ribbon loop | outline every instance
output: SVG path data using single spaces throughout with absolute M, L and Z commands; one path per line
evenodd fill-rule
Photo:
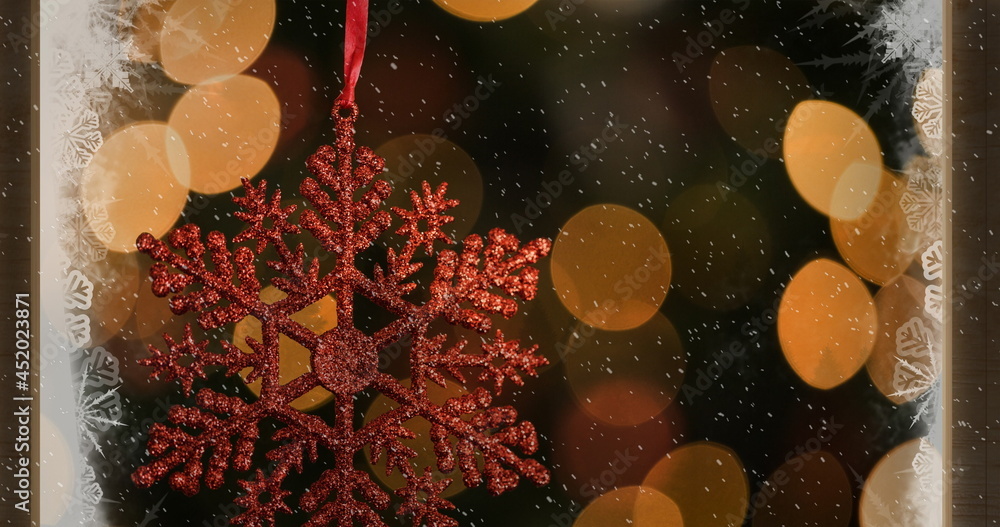
M 355 98 L 355 87 L 359 78 L 365 50 L 369 0 L 347 0 L 347 14 L 345 23 L 344 70 L 344 87 L 335 105 L 334 112 L 338 112 L 339 108 L 348 107 L 354 104 Z

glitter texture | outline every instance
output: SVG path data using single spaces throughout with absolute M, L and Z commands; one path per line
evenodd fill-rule
M 507 380 L 517 385 L 547 362 L 532 345 L 529 349 L 491 329 L 491 316 L 513 317 L 519 302 L 532 299 L 537 292 L 538 270 L 532 266 L 550 251 L 550 241 L 541 238 L 522 245 L 515 236 L 494 228 L 485 239 L 471 234 L 455 249 L 441 250 L 434 246 L 455 243 L 441 228 L 454 219 L 444 214 L 459 202 L 445 198 L 446 185 L 411 192 L 412 209 L 383 210 L 391 185 L 375 177 L 384 171 L 384 161 L 369 148 L 354 146 L 355 105 L 341 101 L 332 113 L 336 122 L 335 146 L 322 146 L 306 163 L 313 176 L 304 180 L 299 189 L 310 205 L 293 221 L 294 205 L 282 207 L 279 190 L 268 196 L 267 183 L 242 182 L 247 194 L 234 200 L 243 210 L 236 215 L 248 226 L 229 243 L 223 233 L 211 232 L 203 239 L 199 227 L 189 224 L 172 231 L 166 243 L 144 233 L 137 241 L 138 249 L 156 261 L 151 270 L 154 294 L 168 297 L 174 314 L 195 312 L 201 332 L 227 327 L 251 315 L 261 322 L 261 342 L 247 338 L 250 354 L 223 340 L 219 350 L 195 336 L 197 329 L 188 325 L 179 339 L 165 335 L 165 350 L 150 345 L 151 356 L 140 362 L 153 368 L 151 377 L 179 383 L 186 394 L 195 393 L 195 406 L 172 406 L 167 422 L 151 427 L 147 449 L 152 461 L 133 472 L 134 483 L 146 488 L 165 478 L 173 488 L 191 497 L 204 485 L 213 489 L 221 487 L 228 470 L 238 473 L 242 495 L 234 501 L 244 509 L 232 522 L 247 526 L 275 525 L 277 515 L 299 509 L 310 514 L 309 526 L 385 525 L 383 515 L 393 498 L 355 464 L 367 445 L 374 462 L 385 458 L 388 471 L 400 471 L 407 484 L 395 491 L 401 502 L 396 514 L 412 518 L 415 525 L 452 526 L 458 523 L 442 512 L 455 507 L 440 495 L 452 480 L 433 481 L 432 467 L 416 466 L 416 452 L 401 441 L 415 436 L 404 424 L 415 417 L 428 421 L 438 469 L 445 474 L 458 470 L 466 487 L 484 484 L 495 495 L 515 487 L 522 477 L 540 485 L 549 482 L 549 472 L 533 458 L 539 443 L 532 423 L 518 420 L 514 407 L 492 405 Z M 261 397 L 252 401 L 195 386 L 220 365 L 229 376 L 244 374 L 246 382 L 262 379 Z M 289 317 L 328 294 L 337 299 L 337 328 L 318 335 Z M 311 371 L 285 384 L 279 382 L 279 336 L 289 337 L 311 352 Z M 393 214 L 403 221 L 394 231 L 405 240 L 397 250 L 387 247 L 385 265 L 375 265 L 370 277 L 357 268 L 357 258 L 393 226 Z M 380 349 L 411 338 L 408 384 L 378 369 Z M 356 429 L 355 394 L 379 392 L 393 400 L 396 407 Z M 355 298 L 364 297 L 393 315 L 393 321 L 368 333 L 354 326 Z M 464 340 L 448 345 L 446 336 L 428 329 L 435 319 L 472 329 L 485 336 L 477 351 Z M 318 258 L 307 258 L 302 245 L 288 246 L 287 237 L 308 233 L 335 259 L 330 272 L 322 272 Z M 295 410 L 289 403 L 318 386 L 334 393 L 334 400 L 315 415 Z M 447 375 L 469 390 L 438 405 L 427 399 L 428 382 L 446 386 Z M 324 462 L 325 471 L 305 489 L 297 491 L 285 478 L 310 463 Z M 425 294 L 417 295 L 418 248 L 436 263 Z M 288 296 L 269 305 L 260 298 L 264 265 L 278 275 L 269 281 Z M 270 463 L 266 472 L 252 461 L 266 438 L 279 444 L 263 454 Z M 262 419 L 279 424 L 277 431 L 262 439 Z M 472 371 L 485 386 L 471 386 L 464 374 Z

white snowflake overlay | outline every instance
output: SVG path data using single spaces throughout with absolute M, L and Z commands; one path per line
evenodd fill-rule
M 870 87 L 878 88 L 864 116 L 866 120 L 894 100 L 904 100 L 911 97 L 924 70 L 941 67 L 943 56 L 942 2 L 935 0 L 898 0 L 879 6 L 856 0 L 818 0 L 816 6 L 800 22 L 798 29 L 804 31 L 819 27 L 830 19 L 861 16 L 865 22 L 859 25 L 858 33 L 844 45 L 856 42 L 868 43 L 865 49 L 831 57 L 827 56 L 803 64 L 825 68 L 841 66 L 867 66 L 862 79 L 864 92 Z
M 944 124 L 943 89 L 943 73 L 941 69 L 934 68 L 925 71 L 923 76 L 916 87 L 913 104 L 912 113 L 920 140 L 927 152 L 934 156 L 943 154 L 943 128 Z
M 105 498 L 100 482 L 107 474 L 97 473 L 90 459 L 102 456 L 103 435 L 122 423 L 122 402 L 118 389 L 121 383 L 117 359 L 103 347 L 92 347 L 90 314 L 96 287 L 105 287 L 89 280 L 83 270 L 107 257 L 107 244 L 116 233 L 102 204 L 84 204 L 80 198 L 80 177 L 110 132 L 130 121 L 150 117 L 142 103 L 151 92 L 180 89 L 165 81 L 156 67 L 133 61 L 134 49 L 129 35 L 135 15 L 143 8 L 158 4 L 163 0 L 92 0 L 79 2 L 60 2 L 57 29 L 51 28 L 46 37 L 52 46 L 49 76 L 45 81 L 52 95 L 45 102 L 45 108 L 52 111 L 50 138 L 54 138 L 50 170 L 60 198 L 57 235 L 67 271 L 62 278 L 65 320 L 63 339 L 77 367 L 73 370 L 77 430 L 81 453 L 75 485 L 63 497 L 68 508 L 66 514 L 80 520 L 82 525 L 104 525 L 98 505 Z

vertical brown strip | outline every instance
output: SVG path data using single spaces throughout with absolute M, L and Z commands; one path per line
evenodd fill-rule
M 3 19 L 9 22 L 0 30 L 0 175 L 0 328 L 0 420 L 5 426 L 0 427 L 0 516 L 8 526 L 38 525 L 38 455 L 37 390 L 38 310 L 40 300 L 37 295 L 36 251 L 38 231 L 36 194 L 38 161 L 37 78 L 38 24 L 33 16 L 36 0 L 3 1 Z
M 998 35 L 996 17 L 1000 15 L 1000 9 L 994 0 L 955 0 L 951 19 L 952 66 L 953 70 L 951 95 L 953 143 L 952 152 L 951 252 L 952 262 L 952 375 L 951 420 L 945 425 L 952 427 L 952 471 L 951 515 L 955 526 L 982 526 L 1000 517 L 998 498 L 1000 473 L 997 448 L 1000 421 L 998 339 L 998 288 L 1000 277 L 996 268 L 998 257 L 996 243 L 1000 228 L 996 206 L 1000 197 L 1000 183 L 996 179 L 998 134 L 997 83 L 997 49 L 989 50 L 989 37 Z
M 986 246 L 987 258 L 1000 259 L 1000 181 L 1000 95 L 1000 44 L 1000 4 L 993 0 L 985 6 L 985 52 L 986 60 L 982 70 L 985 78 L 981 85 L 985 92 L 984 112 L 986 119 L 986 170 L 983 179 L 986 186 L 986 221 L 987 227 Z M 986 440 L 986 511 L 983 524 L 988 517 L 995 522 L 1000 520 L 1000 275 L 986 283 L 988 313 L 985 323 L 987 345 L 985 349 L 988 384 L 986 388 L 986 425 L 988 429 Z
M 35 330 L 32 334 L 32 355 L 31 360 L 32 394 L 31 411 L 34 416 L 41 416 L 41 372 L 40 368 L 41 344 L 40 332 L 41 328 L 40 304 L 41 222 L 40 214 L 41 206 L 41 127 L 40 123 L 41 93 L 41 17 L 32 40 L 30 97 L 32 102 L 30 113 L 31 117 L 31 233 L 32 239 L 30 255 L 31 261 L 30 267 L 31 289 L 33 296 L 39 297 L 33 306 L 31 318 Z M 30 460 L 33 472 L 37 475 L 31 481 L 31 490 L 34 498 L 31 509 L 31 526 L 41 526 L 41 482 L 40 455 L 44 446 L 44 438 L 40 437 L 40 423 L 36 417 L 32 423 L 33 444 Z M 41 14 L 41 0 L 30 0 L 30 11 L 32 15 Z

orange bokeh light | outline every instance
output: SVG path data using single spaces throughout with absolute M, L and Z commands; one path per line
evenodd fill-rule
M 279 140 L 281 112 L 280 104 L 269 85 L 263 81 L 254 77 L 239 75 L 218 83 L 204 84 L 191 88 L 178 100 L 169 118 L 170 126 L 179 133 L 184 142 L 186 157 L 183 152 L 171 156 L 172 161 L 189 165 L 191 172 L 191 190 L 205 194 L 212 194 L 228 191 L 239 186 L 243 177 L 252 178 L 261 170 L 270 158 Z
M 448 12 L 458 17 L 475 22 L 486 22 L 502 20 L 520 14 L 535 4 L 538 0 L 434 0 L 434 3 Z
M 784 158 L 788 174 L 795 188 L 807 203 L 823 214 L 845 220 L 853 220 L 862 215 L 872 203 L 878 191 L 883 167 L 880 147 L 875 134 L 862 118 L 846 107 L 827 101 L 809 100 L 798 104 L 789 119 L 784 132 Z
M 673 500 L 680 509 L 685 527 L 726 527 L 733 525 L 732 518 L 745 518 L 748 500 L 749 485 L 745 470 L 738 456 L 729 447 L 716 443 L 703 441 L 686 444 L 673 450 L 650 470 L 643 483 L 645 487 L 658 490 Z
M 832 237 L 844 261 L 863 278 L 876 284 L 883 285 L 902 274 L 910 264 L 919 248 L 922 237 L 908 226 L 906 215 L 898 203 L 906 190 L 906 183 L 889 172 L 884 171 L 879 191 L 870 207 L 859 218 L 852 220 L 830 219 Z
M 885 455 L 874 467 L 866 480 L 859 503 L 859 524 L 863 527 L 881 527 L 887 525 L 904 525 L 908 527 L 936 527 L 942 525 L 945 512 L 942 502 L 943 462 L 940 452 L 926 439 L 914 439 L 896 447 Z
M 108 223 L 115 231 L 106 244 L 112 251 L 129 252 L 136 251 L 136 237 L 147 231 L 156 237 L 162 236 L 174 225 L 185 205 L 188 193 L 189 177 L 188 167 L 182 162 L 171 162 L 172 152 L 183 154 L 184 146 L 178 134 L 163 122 L 137 122 L 118 129 L 107 139 L 84 171 L 81 188 L 83 207 L 94 230 L 98 231 Z
M 608 330 L 626 330 L 640 326 L 654 315 L 665 300 L 671 279 L 671 258 L 666 242 L 657 228 L 638 212 L 623 206 L 606 204 L 588 207 L 573 216 L 563 227 L 555 242 L 550 261 L 553 283 L 562 303 L 575 317 L 592 326 Z
M 778 316 L 778 332 L 784 356 L 800 378 L 810 385 L 822 389 L 829 389 L 839 385 L 851 377 L 864 365 L 874 345 L 877 317 L 873 300 L 864 283 L 846 268 L 830 260 L 821 258 L 808 263 L 792 279 L 782 296 Z
M 641 486 L 629 486 L 613 490 L 601 496 L 584 508 L 572 527 L 603 527 L 615 525 L 634 525 L 640 527 L 673 526 L 683 526 L 683 520 L 677 505 L 667 496 L 655 489 Z
M 195 84 L 223 79 L 238 74 L 251 64 L 262 53 L 270 38 L 274 27 L 276 8 L 274 0 L 244 0 L 229 2 L 206 2 L 202 0 L 177 0 L 170 8 L 161 24 L 159 49 L 161 65 L 168 76 L 180 83 Z
M 939 326 L 926 315 L 923 308 L 925 289 L 924 284 L 904 274 L 879 290 L 874 299 L 878 312 L 879 328 L 872 353 L 866 363 L 866 368 L 873 384 L 891 401 L 898 405 L 914 399 L 931 388 L 940 372 L 940 364 L 942 360 L 942 337 Z

